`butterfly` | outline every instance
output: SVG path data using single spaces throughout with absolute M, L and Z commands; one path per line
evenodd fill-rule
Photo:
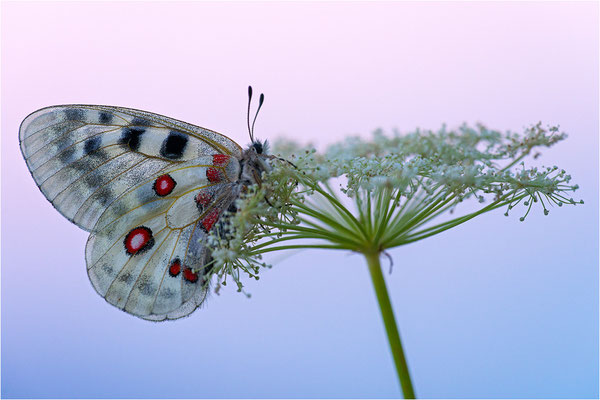
M 189 315 L 206 299 L 212 257 L 206 243 L 209 232 L 217 226 L 224 211 L 236 212 L 235 201 L 249 185 L 260 183 L 262 172 L 270 170 L 269 160 L 275 158 L 266 154 L 266 143 L 254 139 L 254 123 L 264 101 L 263 93 L 251 127 L 250 122 L 252 87 L 248 87 L 248 121 L 251 144 L 245 150 L 228 137 L 207 129 L 157 114 L 123 107 L 90 105 L 64 105 L 47 107 L 34 112 L 25 118 L 20 127 L 20 148 L 33 178 L 43 194 L 62 215 L 81 228 L 90 232 L 85 251 L 88 277 L 97 293 L 113 306 L 140 318 L 157 321 L 177 319 Z

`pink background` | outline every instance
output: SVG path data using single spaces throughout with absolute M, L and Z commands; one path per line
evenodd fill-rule
M 435 238 L 393 250 L 396 268 L 387 279 L 419 397 L 598 397 L 598 4 L 592 2 L 476 3 L 316 3 L 147 3 L 3 2 L 2 9 L 2 395 L 6 397 L 397 397 L 399 390 L 368 275 L 360 256 L 314 250 L 275 259 L 276 265 L 257 283 L 249 282 L 251 301 L 228 289 L 186 320 L 153 325 L 119 312 L 96 295 L 87 279 L 83 252 L 87 234 L 62 218 L 35 187 L 18 150 L 18 125 L 32 111 L 52 104 L 79 103 L 120 105 L 161 113 L 227 134 L 241 144 L 249 142 L 245 128 L 246 86 L 251 84 L 267 98 L 255 131 L 261 139 L 282 136 L 324 145 L 350 134 L 368 135 L 375 128 L 408 130 L 482 122 L 492 128 L 520 130 L 532 123 L 557 124 L 571 135 L 567 141 L 545 152 L 537 164 L 555 164 L 569 171 L 582 188 L 575 196 L 586 200 L 586 206 L 554 209 L 547 218 L 539 210 L 519 224 L 517 211 L 508 219 L 498 210 Z

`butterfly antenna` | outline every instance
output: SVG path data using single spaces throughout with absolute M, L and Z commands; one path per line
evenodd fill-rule
M 257 118 L 259 112 L 264 102 L 264 94 L 261 93 L 259 100 L 259 105 L 253 121 L 251 130 L 252 134 L 251 135 L 252 140 L 254 143 L 254 134 L 253 136 L 255 122 Z
M 254 142 L 253 134 L 251 129 L 250 122 L 250 110 L 252 95 L 252 88 L 250 85 L 248 88 L 248 103 L 247 116 L 247 120 L 248 130 L 251 141 L 252 142 Z

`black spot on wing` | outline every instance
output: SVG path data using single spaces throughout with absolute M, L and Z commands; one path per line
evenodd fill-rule
M 73 171 L 77 171 L 86 172 L 90 171 L 96 168 L 109 158 L 107 152 L 102 149 L 98 149 L 95 153 L 90 153 L 89 157 L 85 157 L 74 160 L 66 167 Z
M 92 157 L 101 161 L 106 161 L 110 158 L 108 154 L 104 149 L 101 148 L 96 151 L 92 153 L 90 153 L 90 157 Z
M 55 144 L 57 150 L 63 150 L 69 147 L 74 147 L 73 145 L 75 144 L 74 137 L 71 135 L 63 135 L 57 139 Z
M 154 286 L 150 281 L 150 277 L 146 275 L 142 275 L 139 279 L 137 286 L 141 294 L 146 296 L 150 296 L 154 294 L 155 287 Z
M 52 126 L 46 128 L 50 133 L 47 137 L 53 137 L 57 138 L 64 137 L 70 137 L 69 133 L 82 126 L 82 123 L 79 121 L 64 121 Z
M 163 142 L 161 147 L 160 154 L 164 157 L 170 159 L 178 159 L 182 157 L 188 140 L 187 136 L 177 131 L 170 131 L 169 135 Z
M 103 186 L 98 190 L 94 196 L 96 197 L 100 204 L 104 207 L 110 204 L 114 198 L 115 196 L 112 191 L 112 189 L 108 186 Z
M 99 115 L 99 122 L 104 124 L 108 124 L 112 122 L 113 116 L 111 113 L 105 112 L 100 112 Z
M 84 176 L 83 180 L 87 186 L 93 188 L 100 187 L 103 181 L 103 176 L 97 171 L 99 170 L 94 170 Z
M 78 159 L 71 163 L 65 168 L 68 168 L 74 171 L 88 171 L 92 169 L 93 169 L 93 165 L 90 164 L 87 159 Z
M 132 282 L 133 281 L 133 277 L 131 273 L 130 272 L 126 272 L 119 276 L 118 280 L 120 281 L 128 284 Z
M 128 212 L 130 209 L 130 207 L 124 202 L 122 201 L 112 205 L 113 209 L 113 213 L 117 215 L 121 216 Z
M 113 269 L 112 265 L 107 263 L 103 263 L 100 268 L 101 268 L 102 271 L 109 275 L 112 275 L 113 271 Z
M 75 147 L 73 146 L 69 146 L 61 152 L 58 155 L 59 160 L 64 164 L 69 164 L 73 159 L 75 155 L 76 151 Z
M 127 145 L 131 150 L 136 151 L 139 149 L 141 142 L 141 137 L 145 132 L 145 128 L 126 127 L 122 129 L 121 137 L 118 143 Z
M 143 190 L 138 190 L 136 196 L 139 203 L 145 205 L 151 202 L 151 201 L 155 199 L 155 196 L 153 190 L 152 192 Z
M 146 119 L 138 117 L 134 117 L 130 123 L 130 125 L 139 126 L 151 126 L 153 125 L 152 122 Z
M 65 112 L 65 116 L 67 120 L 75 120 L 82 121 L 85 119 L 85 115 L 84 110 L 80 109 L 67 109 L 63 112 Z
M 101 138 L 100 136 L 96 136 L 86 140 L 84 144 L 84 154 L 87 155 L 95 152 L 100 148 L 101 142 Z
M 169 299 L 174 297 L 177 293 L 177 292 L 169 288 L 165 287 L 164 287 L 160 290 L 159 295 L 162 298 Z

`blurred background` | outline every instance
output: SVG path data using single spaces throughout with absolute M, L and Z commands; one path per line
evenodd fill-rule
M 435 237 L 391 251 L 396 266 L 387 280 L 417 395 L 422 398 L 598 398 L 598 2 L 317 3 L 2 2 L 2 307 L 2 397 L 101 398 L 148 398 L 399 397 L 400 390 L 365 262 L 359 255 L 330 251 L 306 251 L 273 257 L 274 268 L 263 272 L 260 282 L 246 281 L 251 300 L 227 287 L 184 321 L 149 323 L 114 309 L 95 293 L 87 278 L 84 255 L 87 234 L 58 214 L 38 190 L 18 150 L 18 126 L 27 114 L 44 106 L 69 103 L 121 105 L 156 112 L 222 132 L 245 146 L 248 142 L 245 120 L 248 84 L 267 97 L 255 130 L 259 138 L 289 137 L 323 146 L 353 133 L 368 137 L 375 128 L 407 130 L 481 122 L 494 129 L 521 131 L 532 123 L 557 124 L 571 137 L 544 153 L 535 163 L 565 168 L 582 187 L 576 194 L 586 205 L 551 210 L 546 217 L 539 208 L 521 224 L 519 208 L 507 219 L 499 209 Z

